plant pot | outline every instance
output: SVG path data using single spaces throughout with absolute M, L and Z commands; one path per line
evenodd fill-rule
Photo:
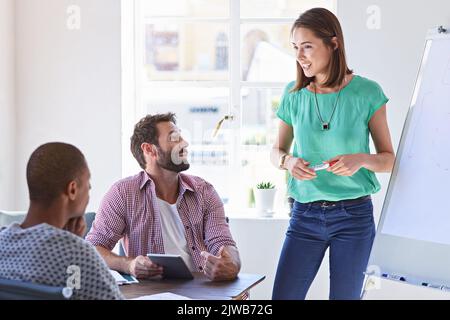
M 255 202 L 256 212 L 258 216 L 263 217 L 269 217 L 273 216 L 274 212 L 273 208 L 274 206 L 274 202 L 276 193 L 276 189 L 256 189 L 254 190 L 255 196 Z

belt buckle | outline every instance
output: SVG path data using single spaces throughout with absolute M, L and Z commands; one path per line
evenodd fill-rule
M 323 201 L 321 205 L 322 208 L 326 208 L 335 206 L 335 204 L 331 204 L 331 203 L 327 201 Z

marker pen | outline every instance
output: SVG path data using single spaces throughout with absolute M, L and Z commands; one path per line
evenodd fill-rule
M 337 160 L 336 160 L 329 163 L 325 163 L 309 167 L 315 171 L 318 171 L 327 169 L 332 166 L 339 161 Z
M 389 274 L 382 274 L 382 277 L 393 280 L 401 281 L 405 282 L 406 281 L 405 277 L 397 275 Z
M 423 286 L 435 289 L 443 290 L 442 287 L 442 285 L 438 285 L 427 283 L 422 283 L 422 287 Z

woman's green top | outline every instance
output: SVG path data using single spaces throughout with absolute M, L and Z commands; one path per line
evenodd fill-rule
M 317 105 L 314 93 L 305 88 L 295 92 L 290 92 L 295 83 L 291 82 L 286 88 L 276 115 L 284 122 L 293 127 L 294 141 L 293 156 L 301 158 L 309 162 L 313 165 L 322 164 L 323 162 L 339 155 L 362 153 L 370 154 L 368 125 L 371 118 L 377 110 L 387 103 L 388 99 L 379 85 L 375 82 L 360 76 L 354 75 L 352 79 L 341 91 L 334 115 L 329 125 L 329 130 L 324 130 L 318 112 L 318 110 L 324 122 L 329 122 L 339 93 L 317 94 Z M 310 181 L 300 181 L 289 175 L 288 186 L 289 195 L 299 202 L 305 203 L 319 200 L 336 201 L 348 199 L 353 199 L 378 192 L 381 187 L 373 171 L 362 168 L 350 177 L 338 176 L 325 170 L 317 171 L 317 178 Z

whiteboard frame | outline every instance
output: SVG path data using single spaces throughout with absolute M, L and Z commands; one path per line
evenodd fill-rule
M 438 32 L 438 28 L 430 29 L 427 34 L 419 70 L 417 75 L 413 93 L 410 105 L 402 131 L 401 137 L 393 170 L 390 178 L 386 195 L 382 208 L 374 242 L 375 247 L 378 237 L 389 237 L 399 239 L 405 239 L 400 237 L 381 233 L 382 231 L 387 209 L 391 200 L 393 187 L 395 183 L 402 157 L 405 145 L 406 134 L 409 130 L 412 120 L 412 116 L 420 90 L 425 68 L 427 65 L 429 53 L 432 46 L 433 40 L 446 39 L 450 39 L 450 29 L 448 26 L 445 33 Z M 449 281 L 444 283 L 440 283 L 441 281 L 425 279 L 409 274 L 406 270 L 400 274 L 393 274 L 391 270 L 379 266 L 375 266 L 374 257 L 374 247 L 372 247 L 372 251 L 370 255 L 368 266 L 365 274 L 370 277 L 378 277 L 389 280 L 397 281 L 423 287 L 438 289 L 444 291 L 450 291 L 450 274 Z M 436 244 L 436 246 L 446 246 L 442 244 Z

